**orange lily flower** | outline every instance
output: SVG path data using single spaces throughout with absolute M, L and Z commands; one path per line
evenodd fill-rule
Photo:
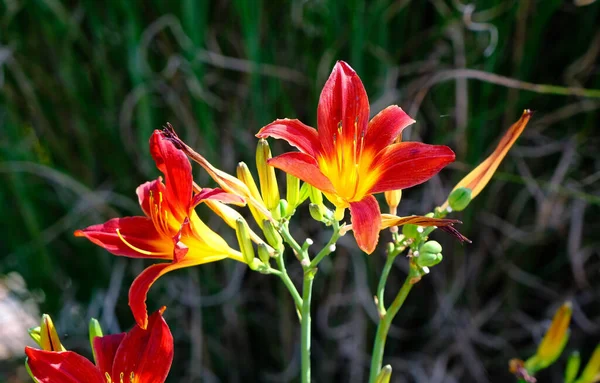
M 245 203 L 242 198 L 219 189 L 200 189 L 195 195 L 190 162 L 186 155 L 173 144 L 162 132 L 157 130 L 150 138 L 150 150 L 158 168 L 165 177 L 164 185 L 161 178 L 143 184 L 137 188 L 138 199 L 145 216 L 114 218 L 102 224 L 92 226 L 75 232 L 75 236 L 84 236 L 94 243 L 116 255 L 137 258 L 149 258 L 159 260 L 170 260 L 171 262 L 152 265 L 145 269 L 134 281 L 129 292 L 129 303 L 136 321 L 142 328 L 146 328 L 148 315 L 145 302 L 149 288 L 159 277 L 168 272 L 174 270 L 229 258 L 245 262 L 240 252 L 229 247 L 225 240 L 202 222 L 194 210 L 195 206 L 204 201 L 209 200 L 238 204 Z
M 41 383 L 163 383 L 166 379 L 173 360 L 173 338 L 168 326 L 162 317 L 162 310 L 151 315 L 146 331 L 137 324 L 129 333 L 124 333 L 94 338 L 93 345 L 96 358 L 96 365 L 77 353 L 70 351 L 47 351 L 26 347 L 25 351 L 28 358 L 27 362 L 33 377 Z
M 405 189 L 427 181 L 455 158 L 454 153 L 447 146 L 436 146 L 415 142 L 392 143 L 402 130 L 414 122 L 400 107 L 394 105 L 386 108 L 369 121 L 370 110 L 367 94 L 359 77 L 347 63 L 339 61 L 335 66 L 321 93 L 317 111 L 318 131 L 297 120 L 280 119 L 262 128 L 256 136 L 260 138 L 272 137 L 285 140 L 300 150 L 270 159 L 268 163 L 312 185 L 323 192 L 330 201 L 337 207 L 336 218 L 341 220 L 345 207 L 350 209 L 354 231 L 358 246 L 367 253 L 373 252 L 378 240 L 381 217 L 380 208 L 373 194 L 390 190 Z
M 485 187 L 490 180 L 509 150 L 519 137 L 525 128 L 530 119 L 533 112 L 527 109 L 523 113 L 519 120 L 512 125 L 504 135 L 491 155 L 488 157 L 459 182 L 451 191 L 461 188 L 467 188 L 471 190 L 471 199 L 474 199 Z M 449 204 L 447 199 L 441 207 L 443 210 L 447 209 Z

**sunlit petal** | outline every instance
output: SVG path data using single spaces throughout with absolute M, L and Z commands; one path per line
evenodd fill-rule
M 121 334 L 107 335 L 94 338 L 93 344 L 96 360 L 96 364 L 101 373 L 106 373 L 111 374 L 113 369 L 113 363 L 118 349 L 122 341 L 125 337 L 126 333 L 119 333 Z
M 145 217 L 126 217 L 122 218 L 114 218 L 102 224 L 94 225 L 81 230 L 77 230 L 74 234 L 79 237 L 84 237 L 115 255 L 137 258 L 146 258 L 169 259 L 172 257 L 172 242 L 164 240 L 162 234 L 157 231 L 152 220 Z
M 130 331 L 126 335 L 117 351 L 113 365 L 112 376 L 117 378 L 122 372 L 128 380 L 132 372 L 134 374 L 135 382 L 152 383 L 164 383 L 172 363 L 173 357 L 173 338 L 168 326 L 162 317 L 161 312 L 158 311 L 150 316 L 146 331 L 137 325 Z
M 308 154 L 297 152 L 289 152 L 271 159 L 267 162 L 272 166 L 292 175 L 324 192 L 335 193 L 334 188 L 330 181 L 320 170 L 316 160 Z
M 346 62 L 338 61 L 324 86 L 320 96 L 317 113 L 318 123 L 318 132 L 324 156 L 333 156 L 337 151 L 335 146 L 340 144 L 346 147 L 352 147 L 354 142 L 363 138 L 366 133 L 370 109 L 367 95 L 361 80 L 354 70 Z
M 372 171 L 379 171 L 378 181 L 370 188 L 369 193 L 376 193 L 412 187 L 428 180 L 448 164 L 454 161 L 455 156 L 452 150 L 445 146 L 430 145 L 416 142 L 401 142 L 389 146 L 381 152 L 374 162 Z
M 40 383 L 106 383 L 104 375 L 87 359 L 73 352 L 69 351 L 59 352 L 38 350 L 26 346 L 25 351 L 28 358 L 28 364 L 32 373 L 35 378 Z
M 316 129 L 304 124 L 296 119 L 278 119 L 262 128 L 256 135 L 256 137 L 261 138 L 273 137 L 273 138 L 286 140 L 291 145 L 299 149 L 301 152 L 306 153 L 314 157 L 320 153 L 321 144 Z
M 370 120 L 365 138 L 365 151 L 369 151 L 375 154 L 394 142 L 395 139 L 401 134 L 404 129 L 416 121 L 407 115 L 401 108 L 396 105 L 391 105 L 380 112 Z

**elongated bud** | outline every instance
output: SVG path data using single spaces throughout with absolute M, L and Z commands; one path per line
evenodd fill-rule
M 539 345 L 535 355 L 530 358 L 525 362 L 525 366 L 532 374 L 551 365 L 561 354 L 569 338 L 569 333 L 568 329 L 572 312 L 572 307 L 570 302 L 566 302 L 556 312 L 550 326 Z
M 311 185 L 308 185 L 308 192 L 311 203 L 319 205 L 323 205 L 323 199 L 322 192 L 316 188 Z
M 587 364 L 579 378 L 576 383 L 592 383 L 599 382 L 600 376 L 600 343 L 595 349 Z
M 277 217 L 277 219 L 281 217 L 286 217 L 288 212 L 289 205 L 287 200 L 283 199 L 280 199 L 278 205 L 277 210 L 278 210 L 277 214 L 273 214 L 274 217 Z
M 391 215 L 396 215 L 397 210 L 397 206 L 398 206 L 401 200 L 402 194 L 402 190 L 394 190 L 390 191 L 387 191 L 384 193 L 386 201 L 389 207 L 389 211 Z
M 36 341 L 43 350 L 50 351 L 67 351 L 61 343 L 55 327 L 51 318 L 48 314 L 42 314 L 41 326 L 39 327 L 39 341 Z M 38 330 L 32 329 L 30 331 L 30 335 L 35 341 L 36 339 L 35 334 L 38 333 Z
M 286 172 L 286 199 L 289 205 L 289 209 L 292 210 L 294 209 L 301 203 L 300 198 L 300 180 L 296 177 Z
M 264 202 L 253 177 L 247 165 L 243 162 L 239 162 L 236 171 L 237 178 L 243 182 L 247 186 L 252 197 L 259 202 L 264 204 Z M 258 225 L 262 227 L 262 221 L 267 218 L 257 209 L 251 204 L 247 204 L 251 213 Z
M 258 143 L 256 154 L 256 163 L 259 176 L 261 194 L 265 203 L 266 207 L 270 210 L 274 209 L 278 205 L 280 197 L 275 173 L 275 169 L 267 164 L 268 159 L 272 158 L 270 148 L 266 140 L 262 139 Z
M 324 216 L 321 208 L 318 204 L 312 203 L 310 204 L 309 205 L 309 210 L 311 217 L 317 221 L 323 222 L 322 221 L 324 220 Z
M 448 203 L 451 209 L 455 211 L 462 211 L 468 206 L 472 199 L 472 194 L 471 189 L 464 187 L 460 187 L 460 188 L 453 190 L 450 194 L 448 198 Z
M 311 185 L 305 183 L 304 182 L 300 188 L 299 204 L 300 204 L 309 198 L 310 191 Z
M 567 383 L 573 383 L 579 371 L 581 360 L 580 355 L 578 351 L 574 351 L 569 357 L 566 367 L 565 371 L 565 375 L 564 382 Z
M 442 249 L 441 245 L 436 241 L 428 241 L 420 247 L 418 257 L 414 258 L 416 264 L 422 267 L 429 267 L 434 266 L 442 261 L 443 257 L 441 253 Z
M 90 340 L 91 347 L 93 354 L 94 360 L 97 361 L 96 356 L 94 345 L 94 338 L 103 336 L 103 332 L 101 328 L 100 324 L 98 320 L 94 318 L 91 318 L 89 324 L 89 342 Z
M 263 223 L 263 232 L 268 243 L 274 248 L 279 250 L 283 245 L 283 241 L 281 235 L 277 231 L 272 222 L 266 219 Z
M 250 234 L 250 230 L 247 223 L 244 219 L 240 218 L 236 220 L 236 234 L 239 245 L 243 256 L 246 263 L 251 267 L 255 256 L 254 250 L 251 239 Z
M 385 365 L 382 369 L 377 376 L 376 381 L 376 383 L 389 383 L 391 379 L 392 371 L 392 367 L 389 365 Z
M 263 243 L 261 243 L 257 245 L 259 259 L 266 265 L 268 265 L 270 260 L 271 255 L 269 251 L 269 249 L 267 245 Z

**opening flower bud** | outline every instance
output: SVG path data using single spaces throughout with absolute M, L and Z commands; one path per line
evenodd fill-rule
M 525 368 L 533 374 L 542 369 L 546 368 L 556 361 L 561 354 L 569 338 L 569 327 L 572 311 L 572 307 L 570 302 L 566 302 L 557 310 L 550 326 L 543 338 L 534 356 L 525 361 Z
M 58 334 L 51 318 L 48 314 L 43 314 L 40 328 L 39 333 L 40 335 L 38 344 L 43 350 L 50 351 L 66 351 L 66 350 L 60 341 Z
M 451 192 L 448 198 L 448 203 L 451 208 L 455 211 L 462 211 L 468 206 L 472 199 L 472 193 L 471 189 L 464 187 L 456 189 Z
M 262 197 L 260 193 L 253 177 L 247 165 L 243 162 L 239 162 L 236 171 L 237 178 L 243 182 L 247 186 L 251 196 L 260 203 L 264 203 Z M 248 204 L 249 209 L 256 222 L 261 226 L 263 221 L 266 217 L 257 209 L 251 204 Z
M 271 154 L 270 148 L 266 140 L 262 139 L 258 142 L 256 154 L 256 162 L 259 178 L 261 194 L 265 203 L 266 207 L 270 210 L 274 209 L 278 205 L 280 197 L 275 173 L 275 169 L 266 162 L 272 157 Z

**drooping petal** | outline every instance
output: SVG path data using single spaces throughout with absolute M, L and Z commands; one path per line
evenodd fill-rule
M 411 224 L 424 227 L 433 226 L 442 227 L 447 226 L 451 226 L 456 223 L 460 223 L 460 220 L 450 219 L 444 219 L 414 215 L 401 217 L 393 215 L 387 214 L 382 214 L 381 219 L 381 230 L 394 226 L 401 226 L 407 224 Z
M 370 195 L 359 201 L 350 203 L 350 210 L 353 230 L 359 248 L 368 254 L 370 254 L 374 251 L 378 241 L 381 221 L 381 215 L 378 203 L 374 196 Z
M 151 219 L 144 217 L 133 216 L 135 217 L 114 218 L 102 224 L 90 226 L 84 229 L 75 231 L 74 235 L 80 237 L 84 237 L 115 255 L 137 258 L 146 258 L 171 259 L 172 255 L 172 242 L 168 239 L 166 240 L 156 229 Z
M 173 143 L 162 135 L 160 131 L 155 130 L 150 139 L 150 152 L 156 163 L 157 168 L 164 174 L 166 187 L 166 199 L 172 207 L 173 213 L 177 215 L 177 220 L 182 221 L 188 211 L 193 189 L 193 185 L 192 170 L 190 162 L 185 154 L 181 150 L 177 149 Z
M 273 138 L 286 140 L 291 145 L 297 148 L 302 152 L 315 157 L 321 152 L 321 145 L 317 131 L 313 128 L 303 123 L 296 119 L 278 119 L 264 127 L 256 134 L 256 137 L 261 138 L 273 137 Z
M 173 338 L 168 326 L 162 317 L 161 312 L 157 311 L 149 317 L 147 329 L 143 329 L 139 326 L 136 326 L 130 331 L 126 335 L 117 351 L 114 362 L 112 372 L 113 379 L 117 379 L 122 372 L 125 378 L 129 379 L 132 373 L 136 382 L 151 383 L 163 383 L 166 379 L 173 360 Z
M 259 201 L 253 197 L 248 187 L 242 181 L 231 175 L 215 167 L 202 156 L 182 141 L 177 135 L 172 125 L 168 124 L 166 129 L 160 133 L 167 139 L 172 142 L 193 160 L 202 166 L 216 183 L 224 190 L 229 193 L 236 194 L 244 198 L 249 203 L 269 219 L 273 219 L 271 214 L 262 201 Z
M 427 181 L 448 164 L 454 161 L 455 156 L 452 150 L 445 146 L 431 145 L 415 142 L 401 142 L 389 146 L 382 151 L 380 153 L 374 161 L 371 171 L 379 173 L 377 181 L 370 188 L 369 193 L 375 193 L 384 192 L 390 190 L 405 189 Z
M 147 293 L 154 282 L 160 277 L 168 272 L 182 268 L 200 265 L 225 258 L 225 255 L 220 254 L 218 255 L 208 255 L 205 257 L 193 257 L 187 256 L 178 262 L 154 264 L 145 269 L 134 281 L 131 286 L 129 292 L 129 305 L 132 311 L 134 317 L 139 326 L 145 329 L 148 323 L 148 317 L 146 303 Z
M 28 358 L 28 364 L 32 374 L 39 383 L 106 383 L 104 375 L 87 359 L 71 351 L 58 352 L 39 350 L 30 347 L 26 347 L 25 352 Z
M 307 154 L 299 152 L 289 152 L 273 158 L 268 161 L 269 165 L 270 165 L 296 177 L 324 192 L 331 193 L 335 193 L 335 190 L 331 182 L 320 170 L 316 160 L 314 158 Z
M 108 335 L 94 338 L 93 342 L 93 346 L 95 354 L 97 367 L 102 374 L 108 373 L 110 375 L 113 369 L 113 363 L 118 349 L 122 341 L 125 337 L 126 333 L 119 333 L 121 334 Z
M 207 188 L 203 188 L 198 193 L 194 195 L 192 203 L 193 208 L 200 203 L 207 200 L 212 200 L 234 205 L 241 206 L 245 205 L 245 200 L 241 197 L 237 195 L 225 192 L 224 190 L 216 188 L 215 189 Z
M 531 117 L 533 113 L 529 110 L 525 110 L 520 119 L 510 127 L 490 156 L 474 169 L 455 186 L 453 190 L 463 187 L 467 188 L 471 190 L 471 198 L 475 198 L 483 189 L 487 184 L 510 149 L 523 131 Z M 442 207 L 445 209 L 448 205 L 446 201 Z
M 346 62 L 338 61 L 323 88 L 319 101 L 317 113 L 318 123 L 318 133 L 324 156 L 334 155 L 337 151 L 335 147 L 337 142 L 341 140 L 344 148 L 352 147 L 354 141 L 363 137 L 366 133 L 370 109 L 367 95 L 361 80 L 354 70 Z
M 408 116 L 401 108 L 396 105 L 391 105 L 380 112 L 370 120 L 364 142 L 364 151 L 376 154 L 389 145 L 393 143 L 396 138 L 401 134 L 404 129 L 416 121 Z

